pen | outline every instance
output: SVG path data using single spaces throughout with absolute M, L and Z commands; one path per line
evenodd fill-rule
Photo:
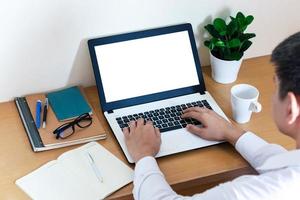
M 103 178 L 99 169 L 96 165 L 92 156 L 89 152 L 87 152 L 87 156 L 90 164 L 92 167 L 95 174 L 100 181 L 101 182 L 103 182 Z
M 42 101 L 41 100 L 37 100 L 36 105 L 36 126 L 39 130 L 41 122 L 40 121 L 42 105 Z
M 43 113 L 43 128 L 47 127 L 46 126 L 47 115 L 48 105 L 48 97 L 47 99 L 46 97 L 45 102 Z

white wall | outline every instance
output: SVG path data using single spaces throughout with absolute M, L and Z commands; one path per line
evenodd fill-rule
M 300 11 L 300 1 L 294 0 L 242 0 L 145 0 L 45 0 L 41 1 L 35 0 L 0 0 L 0 102 L 9 100 L 17 96 L 38 92 L 49 91 L 70 85 L 81 84 L 87 86 L 95 84 L 87 47 L 86 40 L 95 37 L 175 24 L 185 22 L 192 23 L 199 48 L 200 58 L 203 66 L 208 64 L 208 50 L 203 47 L 203 26 L 210 22 L 212 18 L 219 16 L 223 17 L 235 13 L 240 10 L 247 14 L 253 14 L 255 19 L 248 31 L 254 31 L 257 35 L 252 46 L 246 53 L 246 57 L 254 57 L 269 54 L 277 43 L 289 35 L 300 30 Z

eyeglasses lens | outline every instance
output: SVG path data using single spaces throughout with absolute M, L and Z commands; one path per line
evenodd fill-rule
M 67 127 L 69 128 L 63 129 L 62 127 L 63 131 L 59 133 L 59 137 L 64 138 L 65 138 L 73 134 L 74 132 L 73 128 L 72 127 L 72 126 Z

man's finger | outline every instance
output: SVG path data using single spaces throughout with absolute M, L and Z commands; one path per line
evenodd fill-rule
M 155 127 L 155 132 L 158 137 L 161 137 L 161 134 L 159 128 Z
M 186 113 L 185 113 L 180 117 L 185 118 L 192 118 L 197 120 L 201 122 L 202 120 L 203 122 L 203 118 L 202 113 L 197 112 L 193 111 L 191 111 Z
M 206 133 L 205 129 L 194 125 L 188 124 L 186 128 L 188 131 L 194 134 L 204 138 L 208 138 L 206 136 Z
M 124 128 L 123 129 L 123 133 L 126 140 L 129 138 L 129 129 L 130 128 L 126 127 Z
M 143 118 L 139 118 L 137 121 L 137 126 L 145 125 L 144 124 L 144 119 Z
M 205 111 L 205 107 L 200 107 L 196 106 L 198 107 L 191 107 L 184 110 L 183 113 L 192 112 L 204 112 Z
M 153 122 L 149 120 L 150 121 L 146 121 L 145 125 L 148 129 L 148 127 L 153 128 L 154 128 L 153 123 Z
M 129 124 L 130 132 L 134 131 L 136 128 L 136 122 L 134 121 L 130 121 Z
M 145 124 L 153 125 L 153 122 L 149 120 L 145 122 L 147 123 Z

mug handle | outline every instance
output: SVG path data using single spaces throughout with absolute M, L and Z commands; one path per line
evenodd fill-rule
M 251 102 L 250 107 L 249 105 L 249 110 L 256 113 L 260 112 L 262 110 L 262 106 L 259 102 L 255 101 L 256 102 Z

